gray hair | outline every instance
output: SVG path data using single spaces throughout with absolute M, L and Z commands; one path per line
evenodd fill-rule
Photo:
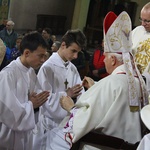
M 16 24 L 11 20 L 10 19 L 7 23 L 11 24 L 13 26 Z
M 115 56 L 117 60 L 121 63 L 123 63 L 123 61 L 122 54 L 114 53 L 107 53 L 110 55 L 107 57 Z
M 57 41 L 54 42 L 54 43 L 58 49 L 59 49 L 59 48 L 61 44 L 61 42 Z

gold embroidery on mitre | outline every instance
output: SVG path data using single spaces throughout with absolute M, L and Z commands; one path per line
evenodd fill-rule
M 150 62 L 150 38 L 147 39 L 147 40 L 140 42 L 138 47 L 137 50 L 136 54 L 135 55 L 135 61 L 137 64 L 138 70 L 139 68 L 140 73 L 143 73 L 146 68 L 147 67 L 149 62 Z
M 116 28 L 118 28 L 118 24 L 116 24 L 112 27 L 114 32 L 113 33 L 108 35 L 110 44 L 111 46 L 111 50 L 112 48 L 114 52 L 119 50 L 122 46 L 121 39 L 120 41 L 119 36 L 117 32 L 116 33 Z
M 114 52 L 119 52 L 119 50 L 123 52 L 124 50 L 128 50 L 132 47 L 131 46 L 129 43 L 129 39 L 131 31 L 130 27 L 131 26 L 127 23 L 129 19 L 127 15 L 126 14 L 122 15 L 121 20 L 120 18 L 121 22 L 120 21 L 115 23 L 116 24 L 113 24 L 111 28 L 111 32 L 108 32 L 107 36 L 108 38 L 108 43 L 110 43 L 111 50 L 109 51 Z M 122 42 L 122 41 L 127 41 L 123 43 Z M 124 40 L 121 39 L 124 38 Z

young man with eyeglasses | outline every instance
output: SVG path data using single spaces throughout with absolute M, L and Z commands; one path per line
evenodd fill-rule
M 134 55 L 135 59 L 135 61 L 140 72 L 142 74 L 146 77 L 147 89 L 150 94 L 150 91 L 150 58 L 150 2 L 149 2 L 145 5 L 144 5 L 141 11 L 140 17 L 139 20 L 141 23 L 141 25 L 135 28 L 132 32 L 132 38 L 133 44 L 132 51 Z

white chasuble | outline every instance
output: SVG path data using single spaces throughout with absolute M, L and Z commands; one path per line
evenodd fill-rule
M 101 80 L 93 86 L 84 94 L 80 97 L 77 103 L 77 106 L 85 106 L 80 108 L 74 117 L 73 130 L 74 135 L 73 139 L 73 143 L 80 139 L 83 135 L 87 134 L 89 131 L 93 130 L 97 130 L 101 133 L 102 133 L 124 139 L 126 141 L 131 142 L 129 143 L 134 143 L 140 140 L 141 140 L 141 136 L 140 121 L 139 112 L 131 112 L 130 110 L 128 98 L 129 98 L 128 85 L 126 74 L 117 74 L 120 72 L 124 72 L 124 67 L 123 65 L 116 68 L 111 75 Z M 136 88 L 138 92 L 139 101 L 140 103 L 140 98 L 141 94 L 139 82 L 137 78 L 136 79 Z

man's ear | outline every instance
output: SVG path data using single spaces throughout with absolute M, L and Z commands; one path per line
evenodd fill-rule
M 64 42 L 61 43 L 62 48 L 64 48 L 66 45 L 66 43 Z
M 116 57 L 115 56 L 111 56 L 111 62 L 112 66 L 115 66 L 116 62 Z
M 24 52 L 25 57 L 28 57 L 31 52 L 29 49 L 25 49 Z

